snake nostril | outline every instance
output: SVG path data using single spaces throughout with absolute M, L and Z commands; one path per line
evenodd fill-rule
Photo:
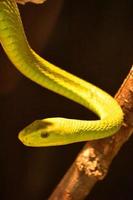
M 41 133 L 41 136 L 42 138 L 46 138 L 50 135 L 47 133 Z

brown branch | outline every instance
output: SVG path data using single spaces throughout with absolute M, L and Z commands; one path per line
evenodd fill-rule
M 119 151 L 122 145 L 128 140 L 131 135 L 133 131 L 133 66 L 128 75 L 115 97 L 118 102 L 122 108 L 124 113 L 124 121 L 123 125 L 117 134 L 109 138 L 104 139 L 96 141 L 88 142 L 84 147 L 77 157 L 75 161 L 70 168 L 53 193 L 49 199 L 50 200 L 81 200 L 85 198 L 89 193 L 98 180 L 102 180 L 106 175 L 108 171 L 110 165 L 113 159 Z

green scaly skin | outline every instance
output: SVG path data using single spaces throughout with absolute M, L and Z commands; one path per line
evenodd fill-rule
M 121 108 L 113 98 L 102 90 L 91 84 L 61 69 L 55 66 L 42 58 L 33 51 L 30 47 L 27 41 L 23 28 L 19 12 L 16 4 L 14 0 L 0 0 L 0 41 L 5 51 L 9 58 L 19 71 L 29 78 L 42 86 L 47 88 L 76 102 L 82 105 L 91 110 L 99 116 L 99 120 L 92 121 L 71 119 L 59 118 L 50 118 L 39 120 L 37 120 L 23 130 L 19 134 L 19 138 L 25 145 L 30 146 L 52 146 L 68 144 L 83 141 L 93 140 L 102 138 L 110 136 L 117 132 L 121 126 L 123 119 L 123 114 Z

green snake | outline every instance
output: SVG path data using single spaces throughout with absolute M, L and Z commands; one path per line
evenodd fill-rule
M 99 88 L 65 71 L 45 60 L 33 51 L 29 45 L 25 35 L 19 12 L 17 5 L 15 0 L 0 0 L 0 41 L 3 48 L 11 61 L 21 73 L 22 73 L 27 77 L 40 85 L 44 87 L 68 98 L 82 105 L 93 112 L 97 114 L 99 118 L 98 120 L 81 120 L 62 118 L 58 117 L 54 118 L 48 118 L 40 120 L 36 120 L 21 131 L 18 136 L 22 143 L 28 146 L 38 147 L 43 146 L 50 146 L 63 145 L 83 141 L 93 140 L 102 138 L 110 136 L 117 132 L 120 128 L 122 124 L 123 120 L 123 113 L 120 107 L 114 98 Z

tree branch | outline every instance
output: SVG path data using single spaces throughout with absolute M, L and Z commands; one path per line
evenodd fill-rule
M 87 142 L 82 151 L 81 151 L 72 165 L 55 190 L 51 196 L 50 196 L 49 200 L 60 200 L 58 199 L 67 200 L 81 200 L 85 198 L 90 192 L 93 187 L 98 181 L 104 179 L 108 171 L 110 165 L 113 159 L 118 153 L 123 144 L 128 140 L 131 135 L 133 131 L 133 67 L 132 67 L 127 77 L 117 93 L 115 97 L 118 102 L 122 108 L 124 115 L 124 122 L 121 128 L 118 133 L 113 136 L 108 138 L 95 141 Z

